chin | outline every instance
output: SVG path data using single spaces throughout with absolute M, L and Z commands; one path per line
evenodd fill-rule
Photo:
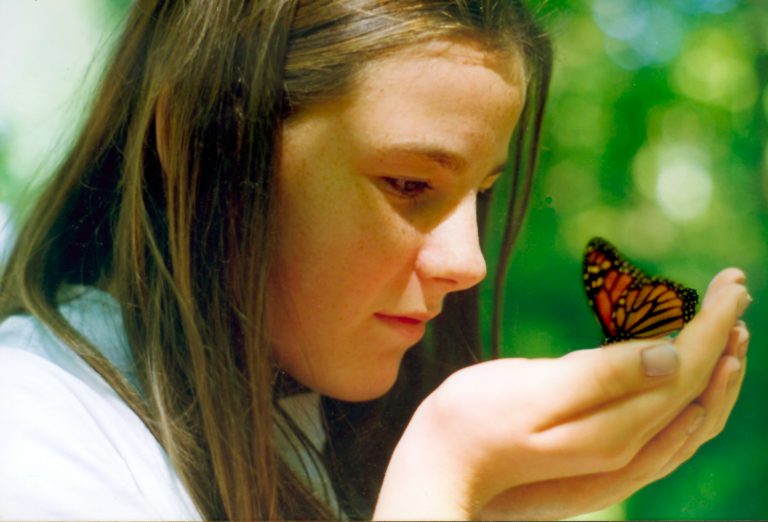
M 355 379 L 348 379 L 341 385 L 334 385 L 321 388 L 317 390 L 322 394 L 334 399 L 350 402 L 362 402 L 374 400 L 380 398 L 392 389 L 397 379 L 399 371 L 399 363 L 390 371 L 383 371 L 384 369 L 380 367 L 375 369 L 375 373 L 371 372 L 361 378 L 358 373 Z

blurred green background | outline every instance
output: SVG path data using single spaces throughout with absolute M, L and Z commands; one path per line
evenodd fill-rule
M 768 242 L 768 0 L 530 0 L 550 30 L 556 45 L 555 74 L 539 169 L 526 226 L 520 238 L 509 274 L 502 341 L 507 355 L 552 356 L 599 344 L 603 338 L 583 295 L 580 272 L 583 247 L 593 235 L 605 236 L 647 272 L 672 278 L 703 292 L 712 276 L 722 268 L 735 265 L 746 270 L 754 303 L 745 316 L 752 333 L 749 369 L 742 396 L 724 433 L 675 473 L 600 516 L 633 519 L 768 519 L 768 356 L 765 352 Z M 0 0 L 0 221 L 21 210 L 71 141 L 129 0 Z M 12 217 L 0 236 L 0 244 L 7 244 L 14 227 Z
M 539 7 L 556 44 L 556 65 L 539 170 L 526 226 L 518 243 L 508 279 L 503 342 L 509 355 L 559 355 L 573 349 L 598 345 L 603 336 L 586 303 L 580 279 L 581 258 L 585 244 L 594 235 L 604 236 L 649 273 L 666 276 L 704 292 L 711 277 L 724 267 L 737 266 L 745 270 L 754 302 L 745 316 L 752 335 L 747 377 L 740 400 L 724 433 L 703 447 L 696 457 L 667 478 L 645 489 L 607 515 L 637 519 L 767 519 L 768 513 L 768 358 L 766 351 L 768 270 L 768 0 L 552 0 L 528 3 Z

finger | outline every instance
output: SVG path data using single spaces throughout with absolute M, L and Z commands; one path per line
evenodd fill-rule
M 614 471 L 551 480 L 533 483 L 511 489 L 493 499 L 481 513 L 483 518 L 504 519 L 511 511 L 520 514 L 519 509 L 523 508 L 524 519 L 544 519 L 549 520 L 562 519 L 576 513 L 564 511 L 563 506 L 567 506 L 579 513 L 592 512 L 603 508 L 622 500 L 644 486 L 664 476 L 665 466 L 687 441 L 690 435 L 703 418 L 703 407 L 691 404 L 664 430 L 644 447 L 628 465 Z
M 659 386 L 640 394 L 628 396 L 585 412 L 582 416 L 566 419 L 544 431 L 538 433 L 538 447 L 545 450 L 560 440 L 568 440 L 571 453 L 582 455 L 586 463 L 594 471 L 610 471 L 626 466 L 637 454 L 644 447 L 669 425 L 692 401 L 681 404 L 674 392 L 675 387 Z
M 685 368 L 682 374 L 690 378 L 681 381 L 682 387 L 698 395 L 703 390 L 715 364 L 726 347 L 730 332 L 751 300 L 744 285 L 733 282 L 715 285 L 708 293 L 706 301 L 702 306 L 701 311 L 683 329 L 674 341 L 681 358 L 681 363 Z
M 610 464 L 632 455 L 633 449 L 642 447 L 670 422 L 688 404 L 703 392 L 712 378 L 712 370 L 708 367 L 704 372 L 697 368 L 695 359 L 687 361 L 689 368 L 682 368 L 686 378 L 673 378 L 669 386 L 659 386 L 650 390 L 647 372 L 637 372 L 637 364 L 633 373 L 631 365 L 619 355 L 630 357 L 639 353 L 641 359 L 649 359 L 648 354 L 669 349 L 664 343 L 652 344 L 625 343 L 621 350 L 617 348 L 605 348 L 600 352 L 604 357 L 597 369 L 593 369 L 592 386 L 584 385 L 579 392 L 573 392 L 568 398 L 571 416 L 562 415 L 542 428 L 551 429 L 550 437 L 568 437 L 574 446 L 583 445 L 586 451 L 595 445 L 595 437 L 601 439 L 605 452 L 595 458 L 603 458 Z M 744 324 L 726 330 L 724 335 L 730 335 L 734 350 L 745 350 L 742 345 L 749 337 Z M 715 350 L 713 366 L 718 362 L 724 345 Z M 592 350 L 580 354 L 573 352 L 574 361 L 579 357 L 586 359 Z M 623 440 L 624 445 L 616 448 L 612 441 Z M 591 434 L 586 439 L 580 440 L 583 433 Z M 616 352 L 627 349 L 622 355 Z M 560 381 L 568 384 L 567 378 Z M 722 408 L 711 410 L 719 412 Z M 736 334 L 730 334 L 735 328 Z
M 629 395 L 624 398 L 590 410 L 581 416 L 561 420 L 558 425 L 552 425 L 548 437 L 569 439 L 573 447 L 581 447 L 586 454 L 592 453 L 596 459 L 603 458 L 610 465 L 630 457 L 667 427 L 673 420 L 694 398 L 681 396 L 676 386 L 662 386 L 635 395 Z M 739 359 L 731 356 L 723 356 L 717 368 L 709 379 L 711 382 L 699 399 L 711 414 L 706 432 L 718 429 L 718 419 L 722 424 L 735 403 L 735 395 L 716 403 L 723 395 L 728 382 L 728 376 L 740 366 Z M 602 451 L 594 452 L 594 447 L 600 447 Z
M 735 355 L 736 346 L 738 345 L 739 339 L 740 331 L 737 325 L 741 321 L 737 321 L 737 324 L 733 326 L 729 332 L 726 347 L 723 353 L 726 355 Z
M 736 401 L 738 394 L 738 386 L 733 385 L 743 376 L 742 359 L 731 355 L 724 355 L 718 362 L 706 388 L 695 401 L 704 407 L 707 413 L 707 426 L 701 429 L 703 433 L 709 433 L 709 439 L 721 431 Z M 664 426 L 664 420 L 660 420 L 648 427 L 652 435 L 654 429 L 659 429 Z M 741 333 L 737 329 L 736 337 L 737 343 Z M 734 352 L 742 348 L 733 347 Z
M 700 435 L 702 443 L 713 438 L 723 430 L 737 400 L 746 371 L 746 360 L 741 360 L 732 356 L 724 356 L 718 364 L 713 377 L 713 382 L 698 400 L 709 411 L 709 421 L 702 427 Z
M 552 392 L 563 399 L 557 402 L 557 410 L 552 412 L 542 429 L 558 423 L 567 418 L 581 415 L 602 405 L 635 394 L 666 381 L 677 372 L 679 364 L 677 352 L 669 340 L 655 340 L 630 341 L 607 347 L 574 351 L 555 361 L 552 378 Z
M 639 487 L 646 485 L 667 475 L 674 469 L 669 465 L 673 460 L 689 442 L 694 435 L 706 421 L 707 417 L 706 409 L 697 403 L 692 403 L 687 407 L 662 430 L 655 435 L 642 449 L 634 460 L 627 466 L 626 471 L 632 473 L 636 480 L 640 482 Z
M 560 359 L 562 363 L 559 374 L 554 379 L 555 392 L 566 398 L 564 406 L 545 428 L 562 420 L 562 414 L 569 415 L 588 410 L 617 399 L 637 393 L 677 373 L 679 361 L 674 348 L 662 340 L 647 341 L 631 341 L 596 349 L 575 351 Z M 687 374 L 691 376 L 683 382 L 690 392 L 681 398 L 679 405 L 687 403 L 702 391 L 705 386 L 715 362 L 726 346 L 730 330 L 751 300 L 742 283 L 745 279 L 743 272 L 734 268 L 721 271 L 712 281 L 700 313 L 687 325 L 676 339 L 675 344 L 690 353 Z
M 670 473 L 693 456 L 703 444 L 721 432 L 737 400 L 746 370 L 746 364 L 726 355 L 718 364 L 711 384 L 699 400 L 707 412 L 706 418 L 686 442 L 670 460 L 666 467 L 665 472 Z
M 724 353 L 724 354 L 733 356 L 742 359 L 746 356 L 750 337 L 750 335 L 745 323 L 743 321 L 739 320 L 729 333 L 728 344 Z
M 712 298 L 713 292 L 714 291 L 723 286 L 734 283 L 744 285 L 746 282 L 746 276 L 739 268 L 727 268 L 718 273 L 712 280 L 708 286 L 706 294 L 702 303 L 702 306 L 708 306 L 709 302 Z

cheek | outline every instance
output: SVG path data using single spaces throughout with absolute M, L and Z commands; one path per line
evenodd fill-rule
M 281 199 L 278 212 L 277 263 L 287 282 L 302 281 L 320 293 L 334 293 L 348 286 L 363 283 L 374 283 L 390 273 L 398 271 L 411 241 L 403 224 L 377 200 L 370 187 L 361 186 L 367 181 L 347 182 L 317 178 L 311 186 L 295 187 Z
M 413 233 L 396 212 L 392 211 L 382 194 L 365 178 L 342 173 L 327 175 L 319 172 L 285 180 L 278 202 L 277 223 L 277 249 L 275 263 L 275 278 L 280 287 L 280 293 L 304 323 L 316 321 L 321 324 L 307 327 L 333 328 L 336 321 L 342 322 L 361 313 L 372 313 L 371 308 L 384 305 L 405 284 L 415 257 L 414 253 L 416 241 Z
M 329 182 L 285 187 L 278 208 L 276 257 L 268 288 L 269 327 L 276 362 L 303 384 L 329 395 L 350 400 L 370 399 L 380 395 L 394 382 L 402 352 L 383 358 L 374 355 L 378 350 L 376 337 L 372 333 L 372 314 L 392 306 L 404 290 L 412 272 L 415 235 L 380 195 L 372 191 L 378 188 Z

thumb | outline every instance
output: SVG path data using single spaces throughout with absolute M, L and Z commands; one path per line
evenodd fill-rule
M 556 360 L 553 379 L 554 393 L 563 398 L 558 409 L 561 415 L 569 416 L 590 410 L 618 399 L 633 395 L 667 380 L 677 373 L 679 362 L 676 348 L 669 339 L 654 339 L 652 340 L 632 340 L 604 347 L 574 351 Z M 562 420 L 555 417 L 554 422 Z

